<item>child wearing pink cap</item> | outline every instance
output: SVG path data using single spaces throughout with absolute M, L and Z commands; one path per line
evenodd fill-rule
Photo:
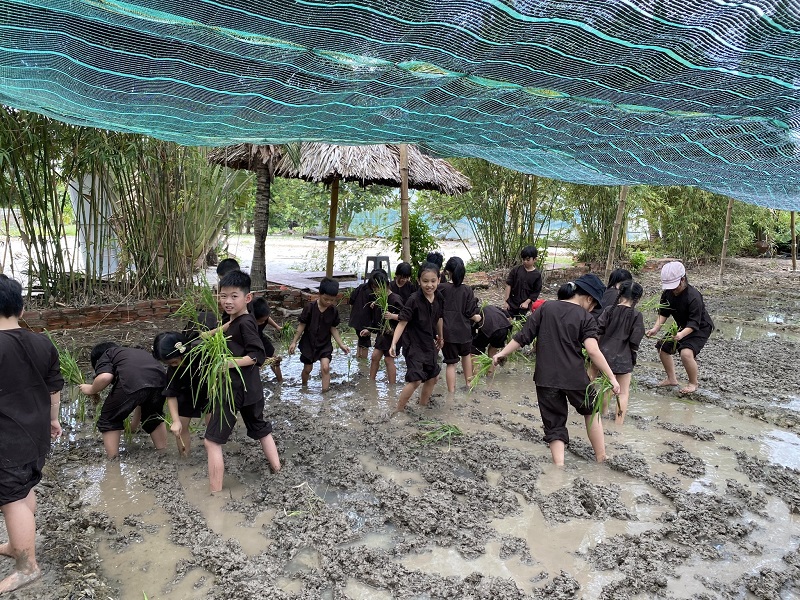
M 714 326 L 705 306 L 702 295 L 692 286 L 688 284 L 685 267 L 681 262 L 675 261 L 665 264 L 661 270 L 662 294 L 660 303 L 667 306 L 659 310 L 659 315 L 654 327 L 646 332 L 647 337 L 654 337 L 671 315 L 679 327 L 674 339 L 661 339 L 656 344 L 667 377 L 658 386 L 679 386 L 672 356 L 676 351 L 680 354 L 681 361 L 686 371 L 689 383 L 679 390 L 681 394 L 694 393 L 698 387 L 698 367 L 696 358 L 709 338 Z

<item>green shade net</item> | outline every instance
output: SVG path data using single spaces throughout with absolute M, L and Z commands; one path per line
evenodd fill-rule
M 132 3 L 110 0 L 0 0 L 0 103 L 45 114 L 72 123 L 148 134 L 190 145 L 223 145 L 239 142 L 321 141 L 344 144 L 415 142 L 438 156 L 475 156 L 524 172 L 589 184 L 638 183 L 696 185 L 749 202 L 783 209 L 800 209 L 800 3 L 794 1 L 656 0 L 600 0 L 561 2 L 459 0 L 261 1 L 148 0 Z

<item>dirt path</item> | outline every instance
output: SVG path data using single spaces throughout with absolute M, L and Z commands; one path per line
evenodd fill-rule
M 133 436 L 119 462 L 106 463 L 91 421 L 74 423 L 54 449 L 39 495 L 37 550 L 46 576 L 10 598 L 293 598 L 368 599 L 395 598 L 743 598 L 786 599 L 800 596 L 800 436 L 800 360 L 800 277 L 783 269 L 786 262 L 736 260 L 722 286 L 716 284 L 716 267 L 690 269 L 689 280 L 703 292 L 718 328 L 700 357 L 701 390 L 687 399 L 654 387 L 662 369 L 651 343 L 645 344 L 626 426 L 604 425 L 610 458 L 604 465 L 593 464 L 584 431 L 573 413 L 569 424 L 572 440 L 564 471 L 550 466 L 528 364 L 515 361 L 471 395 L 462 390 L 448 398 L 440 382 L 432 410 L 415 406 L 388 423 L 382 417 L 396 401 L 397 389 L 365 380 L 366 365 L 335 356 L 333 392 L 322 396 L 316 379 L 306 392 L 298 388 L 299 360 L 287 359 L 283 386 L 267 381 L 268 410 L 286 469 L 271 476 L 258 448 L 239 428 L 226 448 L 226 495 L 209 497 L 200 431 L 195 438 L 193 457 L 180 461 L 173 446 L 162 456 L 153 452 L 145 435 Z M 70 345 L 86 348 L 106 337 L 143 346 L 170 323 L 140 323 L 110 331 L 69 332 Z M 466 434 L 447 443 L 423 444 L 430 422 L 457 424 Z M 657 274 L 643 277 L 647 293 L 657 292 Z M 0 577 L 8 571 L 10 561 L 2 560 Z

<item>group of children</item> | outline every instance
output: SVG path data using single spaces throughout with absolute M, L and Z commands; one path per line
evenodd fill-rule
M 400 264 L 391 282 L 383 271 L 373 272 L 364 287 L 351 294 L 351 323 L 357 329 L 360 355 L 366 357 L 373 333 L 377 335 L 369 372 L 373 380 L 383 359 L 390 383 L 396 381 L 395 359 L 401 351 L 406 363 L 405 385 L 399 395 L 397 410 L 403 410 L 416 389 L 421 387 L 420 404 L 427 405 L 440 372 L 439 351 L 444 357 L 448 390 L 455 391 L 456 367 L 460 360 L 469 384 L 473 354 L 486 351 L 496 364 L 518 349 L 535 341 L 537 356 L 534 379 L 545 435 L 554 463 L 561 466 L 569 436 L 566 426 L 569 404 L 585 417 L 588 436 L 598 461 L 606 459 L 602 423 L 585 399 L 591 376 L 602 371 L 618 399 L 617 421 L 624 421 L 633 367 L 644 330 L 642 315 L 635 307 L 643 291 L 626 270 L 613 271 L 607 287 L 592 273 L 561 286 L 557 301 L 540 302 L 541 275 L 535 267 L 536 249 L 529 246 L 522 251 L 523 264 L 508 276 L 504 307 L 479 306 L 471 288 L 463 284 L 465 269 L 462 259 L 451 257 L 440 274 L 441 255 L 434 254 L 417 269 L 417 286 L 411 283 L 411 265 Z M 233 398 L 210 407 L 204 437 L 211 492 L 221 491 L 224 472 L 223 447 L 231 434 L 239 412 L 250 437 L 258 441 L 273 473 L 282 467 L 269 422 L 264 416 L 264 397 L 260 368 L 275 349 L 263 333 L 266 324 L 278 329 L 262 299 L 252 299 L 250 277 L 236 267 L 220 277 L 218 289 L 222 318 L 200 317 L 206 327 L 158 334 L 151 353 L 110 343 L 99 344 L 90 351 L 95 380 L 80 387 L 83 394 L 96 394 L 111 385 L 97 422 L 108 458 L 117 457 L 124 420 L 135 412 L 159 451 L 167 446 L 166 425 L 162 417 L 165 399 L 181 455 L 190 451 L 189 424 L 204 413 L 205 397 L 191 349 L 204 336 L 223 330 L 233 359 L 229 360 Z M 0 274 L 0 364 L 4 379 L 0 397 L 0 509 L 4 516 L 10 541 L 0 545 L 0 554 L 16 559 L 15 571 L 0 583 L 0 593 L 12 590 L 41 575 L 35 559 L 35 486 L 39 481 L 51 439 L 61 435 L 59 420 L 60 394 L 63 384 L 57 351 L 47 338 L 19 327 L 23 304 L 21 284 Z M 693 392 L 698 386 L 696 358 L 714 328 L 699 292 L 688 283 L 683 265 L 673 261 L 662 268 L 662 294 L 657 323 L 646 334 L 654 337 L 670 315 L 677 321 L 678 333 L 657 343 L 667 376 L 661 385 L 678 385 L 671 354 L 679 352 L 690 382 L 681 392 Z M 331 337 L 346 354 L 349 350 L 339 334 L 338 283 L 324 279 L 318 298 L 304 307 L 289 353 L 299 348 L 303 364 L 302 383 L 306 385 L 314 362 L 320 363 L 324 391 L 330 386 Z M 524 328 L 507 343 L 512 314 L 528 316 Z M 592 364 L 587 371 L 583 348 Z

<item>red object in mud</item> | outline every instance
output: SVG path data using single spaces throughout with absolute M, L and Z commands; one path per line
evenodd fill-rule
M 544 299 L 539 299 L 532 303 L 531 302 L 530 308 L 531 312 L 534 312 L 546 302 L 546 300 Z

